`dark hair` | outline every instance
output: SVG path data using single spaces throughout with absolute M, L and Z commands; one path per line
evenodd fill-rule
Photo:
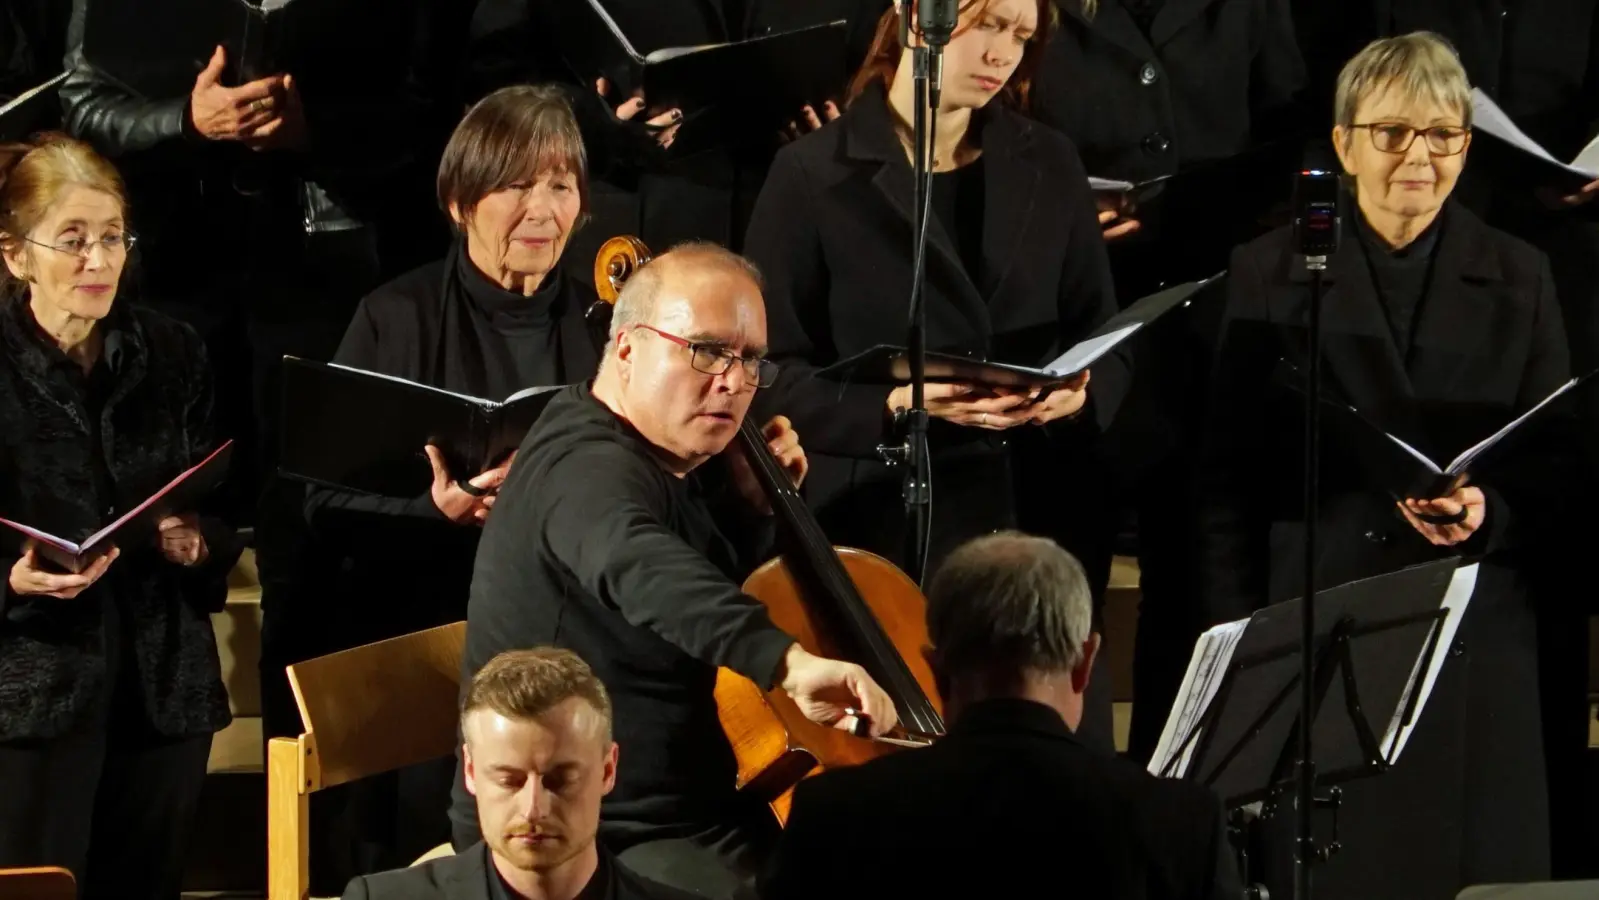
M 880 83 L 886 89 L 892 84 L 905 48 L 901 43 L 900 6 L 897 2 L 881 16 L 872 44 L 865 61 L 857 72 L 848 90 L 848 99 L 851 103 L 873 83 Z M 1057 23 L 1057 12 L 1053 0 L 1036 0 L 1038 12 L 1038 28 L 1024 49 L 1022 59 L 1000 94 L 1001 100 L 1021 112 L 1029 112 L 1032 89 L 1049 33 Z M 962 22 L 954 34 L 959 35 L 972 27 L 996 0 L 961 0 L 959 11 Z M 920 0 L 912 0 L 910 13 L 914 20 Z M 1093 5 L 1090 0 L 1083 5 L 1091 15 Z
M 490 710 L 508 719 L 532 719 L 573 697 L 582 698 L 599 713 L 604 722 L 606 737 L 611 738 L 612 706 L 607 690 L 585 661 L 572 651 L 552 646 L 502 652 L 491 659 L 474 676 L 462 702 L 461 717 L 463 725 L 469 714 L 480 709 Z
M 938 656 L 941 675 L 996 669 L 1018 675 L 1026 671 L 1067 672 L 1079 665 L 1092 628 L 1091 590 L 1080 562 L 1050 539 L 1004 530 L 969 541 L 950 554 L 940 566 L 928 588 L 926 614 L 929 636 Z
M 59 132 L 48 132 L 36 136 L 29 141 L 0 144 L 0 251 L 12 251 L 47 215 L 67 187 L 81 186 L 112 195 L 126 213 L 127 201 L 123 180 L 115 167 L 88 144 Z M 16 294 L 23 284 L 13 278 L 5 267 L 0 266 L 0 297 Z
M 514 85 L 495 90 L 472 107 L 456 128 L 443 152 L 437 176 L 437 197 L 441 208 L 448 217 L 454 205 L 467 218 L 485 196 L 543 172 L 564 171 L 576 175 L 581 203 L 580 222 L 586 219 L 589 205 L 587 153 L 570 100 L 562 87 L 552 85 Z

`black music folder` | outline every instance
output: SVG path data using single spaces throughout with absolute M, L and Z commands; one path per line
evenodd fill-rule
M 1066 383 L 1167 312 L 1186 303 L 1203 288 L 1221 278 L 1219 274 L 1206 279 L 1185 283 L 1145 296 L 1106 321 L 1091 334 L 1042 368 L 986 361 L 958 355 L 930 351 L 926 353 L 925 377 L 928 382 L 962 382 L 994 387 L 1025 388 L 1052 388 Z M 820 377 L 843 382 L 871 384 L 901 384 L 910 381 L 909 354 L 903 346 L 877 345 L 818 371 Z
M 1445 463 L 1439 463 L 1414 445 L 1419 441 L 1407 441 L 1373 422 L 1353 406 L 1332 395 L 1329 386 L 1324 384 L 1320 399 L 1322 432 L 1338 442 L 1339 448 L 1353 455 L 1378 488 L 1388 493 L 1395 499 L 1434 499 L 1449 496 L 1466 483 L 1474 463 L 1513 436 L 1541 420 L 1560 405 L 1555 402 L 1585 384 L 1595 371 L 1568 381 L 1525 412 Z M 1290 388 L 1302 404 L 1308 384 L 1301 371 L 1284 361 L 1273 379 Z
M 195 511 L 201 498 L 216 489 L 226 477 L 231 457 L 233 442 L 229 439 L 198 464 L 180 474 L 138 505 L 95 532 L 69 539 L 37 527 L 1 518 L 0 523 L 36 542 L 39 556 L 73 573 L 81 572 L 107 552 L 112 545 L 129 547 L 154 537 L 159 521 L 171 515 Z
M 1473 131 L 1487 138 L 1471 147 L 1474 152 L 1486 158 L 1487 164 L 1497 172 L 1497 180 L 1518 182 L 1528 190 L 1545 187 L 1573 193 L 1587 184 L 1599 179 L 1599 138 L 1595 138 L 1569 163 L 1556 158 L 1546 149 L 1523 132 L 1498 105 L 1478 87 L 1472 91 Z
M 63 72 L 55 77 L 24 92 L 0 106 L 0 141 L 16 141 L 25 139 L 35 131 L 54 126 L 60 117 L 59 96 L 59 86 L 69 73 Z
M 284 360 L 283 403 L 288 412 L 280 440 L 280 469 L 285 475 L 316 484 L 385 496 L 414 496 L 427 488 L 433 477 L 423 446 L 430 443 L 440 447 L 453 476 L 468 479 L 502 461 L 516 449 L 560 386 L 527 388 L 501 401 L 472 397 L 387 375 L 287 356 Z
M 1396 763 L 1422 715 L 1474 590 L 1479 566 L 1450 557 L 1317 591 L 1315 617 L 1313 749 L 1320 783 L 1329 786 L 1375 774 Z M 1230 809 L 1249 804 L 1291 788 L 1297 751 L 1300 698 L 1302 597 L 1259 609 L 1251 618 L 1214 627 L 1200 639 L 1148 770 L 1155 775 L 1197 780 L 1218 792 Z
M 227 63 L 222 82 L 232 87 L 276 73 L 286 67 L 298 30 L 311 27 L 305 20 L 321 0 L 164 0 L 156 14 L 144 0 L 88 0 L 84 21 L 84 56 L 92 64 L 149 99 L 187 95 L 219 44 L 226 49 Z
M 685 156 L 720 140 L 775 136 L 787 122 L 797 119 L 807 103 L 818 109 L 829 99 L 839 99 L 847 81 L 846 21 L 840 20 L 739 41 L 698 46 L 662 48 L 642 55 L 633 41 L 646 36 L 625 34 L 599 0 L 550 0 L 546 12 L 560 37 L 559 44 L 568 66 L 589 83 L 604 76 L 614 88 L 613 102 L 619 102 L 641 88 L 650 109 L 680 108 L 685 118 L 670 152 Z

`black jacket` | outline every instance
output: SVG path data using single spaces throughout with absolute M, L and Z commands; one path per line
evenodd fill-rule
M 840 385 L 817 377 L 816 370 L 879 344 L 904 345 L 911 280 L 913 172 L 894 130 L 885 93 L 872 87 L 839 120 L 779 152 L 751 222 L 745 252 L 764 273 L 770 353 L 783 366 L 777 384 L 756 398 L 763 416 L 781 412 L 792 419 L 813 463 L 806 489 L 832 535 L 841 541 L 901 558 L 894 536 L 901 514 L 898 473 L 878 460 L 877 447 L 888 435 L 887 387 Z M 1116 302 L 1086 177 L 1071 140 L 995 103 L 975 116 L 985 187 L 981 242 L 983 270 L 974 282 L 951 238 L 935 217 L 928 234 L 926 298 L 927 348 L 1028 365 L 1042 365 L 1114 314 Z M 1012 443 L 1042 448 L 1095 433 L 1111 421 L 1131 377 L 1127 357 L 1115 352 L 1095 365 L 1084 413 L 1042 430 L 1022 427 L 1001 435 L 932 422 L 934 466 L 934 544 L 944 545 L 1010 523 L 1014 512 L 1006 460 Z
M 1477 535 L 1457 548 L 1438 548 L 1419 536 L 1330 430 L 1321 449 L 1317 584 L 1331 586 L 1457 553 L 1482 564 L 1470 606 L 1414 738 L 1397 768 L 1370 781 L 1347 784 L 1339 823 L 1344 850 L 1318 872 L 1318 896 L 1386 897 L 1385 886 L 1404 885 L 1406 898 L 1451 898 L 1465 884 L 1537 880 L 1547 874 L 1547 811 L 1538 709 L 1537 628 L 1527 592 L 1528 558 L 1561 514 L 1563 494 L 1572 490 L 1569 435 L 1552 426 L 1502 446 L 1474 466 L 1473 481 L 1488 494 L 1487 519 Z M 1546 396 L 1568 378 L 1566 344 L 1547 260 L 1531 246 L 1489 228 L 1457 202 L 1445 206 L 1429 290 L 1419 310 L 1409 359 L 1399 354 L 1362 249 L 1352 236 L 1330 262 L 1323 320 L 1325 388 L 1438 459 L 1449 460 Z M 1302 398 L 1268 386 L 1283 358 L 1305 369 L 1308 277 L 1286 230 L 1274 232 L 1236 251 L 1201 464 L 1200 516 L 1194 539 L 1199 550 L 1201 610 L 1206 624 L 1243 618 L 1262 605 L 1303 594 Z
M 36 525 L 64 537 L 85 536 L 132 507 L 213 451 L 211 378 L 202 344 L 191 329 L 159 314 L 118 302 L 103 323 L 112 382 L 99 426 L 103 446 L 93 446 L 84 407 L 66 369 L 76 365 L 41 341 L 25 299 L 6 299 L 0 309 L 0 517 Z M 53 737 L 82 726 L 105 694 L 107 642 L 118 639 L 105 628 L 105 606 L 115 600 L 131 622 L 133 651 L 148 719 L 161 734 L 179 736 L 215 732 L 231 721 L 209 614 L 220 611 L 226 599 L 226 576 L 239 555 L 238 541 L 218 521 L 201 520 L 210 555 L 207 562 L 189 570 L 165 561 L 154 546 L 126 547 L 97 585 L 72 600 L 12 595 L 6 586 L 0 609 L 0 740 Z M 97 508 L 96 467 L 108 469 L 113 496 L 108 510 Z M 15 543 L 0 551 L 0 566 L 7 574 L 16 560 Z
M 1296 164 L 1307 116 L 1295 97 L 1305 85 L 1305 74 L 1286 0 L 1164 0 L 1146 34 L 1122 0 L 1103 0 L 1090 20 L 1075 0 L 1062 4 L 1061 26 L 1047 45 L 1037 81 L 1034 111 L 1040 120 L 1062 131 L 1074 141 L 1091 175 L 1136 182 L 1194 169 L 1194 174 L 1168 181 L 1133 211 L 1143 228 L 1111 244 L 1112 263 L 1124 304 L 1165 284 L 1208 276 L 1222 269 L 1232 247 L 1266 230 L 1260 223 L 1273 204 L 1286 197 L 1287 174 Z
M 730 491 L 718 459 L 679 479 L 661 467 L 646 439 L 594 398 L 587 384 L 576 384 L 558 393 L 523 443 L 483 531 L 472 582 L 462 667 L 463 685 L 498 652 L 546 644 L 566 647 L 582 656 L 609 690 L 614 706 L 615 738 L 629 756 L 603 803 L 601 834 L 619 853 L 634 841 L 687 836 L 748 814 L 770 814 L 735 795 L 736 763 L 717 716 L 714 688 L 718 667 L 727 667 L 768 689 L 793 639 L 773 625 L 764 606 L 741 592 L 738 584 L 759 560 L 760 527 Z M 475 805 L 463 786 L 458 765 L 452 816 L 458 824 L 475 824 Z
M 493 872 L 489 849 L 481 842 L 456 854 L 405 869 L 355 877 L 345 889 L 341 900 L 501 900 L 509 893 L 495 888 L 499 876 Z M 691 900 L 695 895 L 646 880 L 625 867 L 602 847 L 600 851 L 600 868 L 575 900 Z
M 902 890 L 909 896 L 1047 896 L 1045 885 L 1070 886 L 1069 896 L 1138 899 L 1233 900 L 1242 894 L 1218 799 L 1190 782 L 1158 779 L 1123 760 L 1105 757 L 1080 743 L 1053 709 L 1022 699 L 994 699 L 975 704 L 956 720 L 946 737 L 931 747 L 892 755 L 859 766 L 830 771 L 800 782 L 779 850 L 760 883 L 763 900 L 799 900 L 818 897 L 867 898 Z M 847 875 L 820 863 L 839 847 L 851 847 Z
M 241 272 L 255 281 L 282 279 L 291 269 L 284 260 L 299 258 L 306 235 L 375 225 L 384 278 L 437 254 L 447 235 L 430 192 L 438 156 L 460 110 L 452 109 L 446 125 L 440 108 L 452 99 L 432 57 L 453 37 L 435 22 L 444 20 L 431 0 L 406 0 L 377 17 L 339 6 L 334 14 L 361 18 L 318 23 L 319 52 L 303 51 L 312 62 L 294 72 L 312 140 L 309 151 L 255 153 L 233 143 L 200 139 L 189 118 L 190 83 L 168 96 L 145 96 L 84 56 L 87 0 L 73 0 L 66 61 L 70 73 L 60 89 L 66 129 L 116 161 L 127 179 L 140 232 L 144 293 L 168 302 L 206 302 L 203 285 L 193 300 L 180 292 L 197 290 L 203 260 L 235 291 Z M 363 34 L 362 47 L 385 46 L 382 54 L 359 53 L 359 65 L 351 64 L 351 33 Z M 226 234 L 229 253 L 206 253 L 197 246 Z M 408 123 L 401 137 L 375 123 Z M 280 310 L 292 298 L 271 298 Z

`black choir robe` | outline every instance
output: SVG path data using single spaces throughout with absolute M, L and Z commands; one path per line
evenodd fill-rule
M 1531 432 L 1520 446 L 1481 460 L 1472 480 L 1489 495 L 1487 519 L 1469 542 L 1441 549 L 1423 539 L 1332 438 L 1323 437 L 1317 583 L 1328 587 L 1456 553 L 1481 563 L 1476 590 L 1423 717 L 1397 767 L 1371 780 L 1346 784 L 1340 822 L 1343 851 L 1317 870 L 1317 896 L 1335 900 L 1446 900 L 1467 884 L 1537 880 L 1548 873 L 1548 823 L 1539 717 L 1536 621 L 1527 592 L 1528 556 L 1559 513 L 1559 496 L 1570 489 L 1570 444 L 1557 426 Z M 1489 227 L 1452 201 L 1444 209 L 1430 284 L 1416 317 L 1408 357 L 1397 346 L 1361 245 L 1352 233 L 1331 261 L 1323 309 L 1324 385 L 1377 421 L 1426 442 L 1435 458 L 1449 459 L 1552 392 L 1569 377 L 1564 331 L 1547 260 L 1533 248 Z M 1305 370 L 1308 276 L 1283 229 L 1235 251 L 1201 468 L 1200 515 L 1194 537 L 1200 552 L 1201 615 L 1207 624 L 1243 618 L 1264 604 L 1300 596 L 1303 582 L 1302 397 L 1269 386 L 1281 358 Z M 1266 865 L 1292 866 L 1287 843 Z

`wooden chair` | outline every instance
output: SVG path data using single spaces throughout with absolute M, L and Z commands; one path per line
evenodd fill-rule
M 28 868 L 0 869 L 0 900 L 73 900 L 76 896 L 75 878 L 67 869 L 56 867 Z
M 457 732 L 460 660 L 465 636 L 465 622 L 455 623 L 347 650 L 286 667 L 305 730 L 298 738 L 272 738 L 267 751 L 268 825 L 268 900 L 307 900 L 309 889 L 308 797 L 317 791 L 454 753 Z

